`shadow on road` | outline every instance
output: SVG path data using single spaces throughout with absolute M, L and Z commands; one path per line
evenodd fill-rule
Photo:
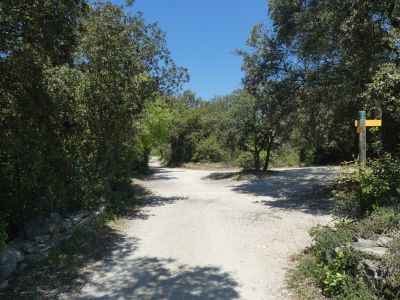
M 232 188 L 235 192 L 256 195 L 254 196 L 270 197 L 273 199 L 267 200 L 261 200 L 256 202 L 272 207 L 291 210 L 299 210 L 311 214 L 330 214 L 334 206 L 333 200 L 331 196 L 332 184 L 332 180 L 334 177 L 334 172 L 325 168 L 298 168 L 300 169 L 281 170 L 273 172 L 263 178 L 236 185 Z
M 154 167 L 154 166 L 150 168 L 149 173 L 150 171 L 150 176 L 146 176 L 148 177 L 144 179 L 147 180 L 153 180 L 151 181 L 158 180 L 168 180 L 177 179 L 177 177 L 171 175 L 170 173 L 176 172 L 180 172 L 181 171 L 173 170 L 174 171 L 165 168 L 159 167 Z
M 51 251 L 48 259 L 34 264 L 23 271 L 19 272 L 9 279 L 9 287 L 0 291 L 0 299 L 58 299 L 58 295 L 65 295 L 64 299 L 76 299 L 68 295 L 80 289 L 89 273 L 83 272 L 83 267 L 93 264 L 99 264 L 104 267 L 119 261 L 124 261 L 126 257 L 135 252 L 140 243 L 138 239 L 126 236 L 108 224 L 98 226 L 92 225 L 81 229 L 74 233 L 71 239 L 63 242 Z M 146 211 L 146 207 L 160 206 L 174 203 L 174 202 L 183 198 L 174 197 L 168 198 L 155 196 L 138 185 L 133 185 L 130 199 L 126 202 L 127 207 L 123 213 L 124 219 L 147 219 L 152 216 Z M 141 271 L 131 268 L 137 268 L 133 265 L 128 267 L 132 274 Z M 125 283 L 129 282 L 127 277 Z M 128 294 L 127 299 L 131 299 Z
M 177 201 L 184 200 L 188 197 L 164 197 L 155 195 L 147 190 L 139 184 L 132 184 L 132 188 L 133 192 L 132 197 L 133 201 L 132 205 L 126 208 L 123 215 L 124 219 L 131 220 L 135 219 L 139 219 L 146 220 L 152 216 L 146 208 L 162 206 L 175 203 Z
M 239 298 L 239 293 L 234 289 L 239 285 L 228 273 L 222 272 L 219 268 L 211 266 L 201 267 L 193 267 L 185 265 L 176 265 L 174 260 L 170 259 L 162 259 L 151 257 L 145 257 L 129 260 L 124 260 L 123 265 L 114 265 L 111 270 L 117 270 L 114 275 L 110 276 L 110 269 L 102 267 L 94 270 L 99 278 L 110 277 L 100 283 L 92 285 L 89 291 L 75 299 L 85 300 L 94 299 L 140 299 L 147 300 L 170 299 L 207 299 L 211 300 L 224 299 L 235 299 Z

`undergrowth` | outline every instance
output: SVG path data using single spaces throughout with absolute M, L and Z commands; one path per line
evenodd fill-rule
M 338 203 L 334 224 L 330 226 L 319 226 L 312 228 L 310 232 L 313 242 L 297 260 L 297 266 L 288 277 L 288 284 L 295 292 L 299 299 L 361 299 L 365 300 L 380 299 L 400 299 L 400 206 L 400 162 L 388 155 L 384 155 L 381 159 L 370 161 L 367 167 L 361 167 L 357 164 L 346 165 L 342 174 L 338 180 L 338 190 L 333 193 Z M 392 240 L 384 257 L 379 259 L 354 250 L 352 245 L 358 238 L 376 240 L 382 236 Z M 375 275 L 368 274 L 363 264 L 372 262 L 379 270 Z

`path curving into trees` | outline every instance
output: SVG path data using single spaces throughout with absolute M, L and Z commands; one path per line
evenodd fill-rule
M 280 169 L 261 179 L 251 180 L 235 180 L 229 172 L 163 168 L 154 160 L 150 163 L 155 174 L 139 184 L 153 192 L 149 202 L 136 217 L 126 220 L 124 228 L 126 235 L 125 241 L 102 263 L 90 268 L 91 278 L 76 299 L 274 299 L 291 299 L 290 293 L 285 289 L 285 274 L 290 265 L 290 256 L 300 251 L 309 243 L 308 231 L 313 225 L 329 223 L 331 203 L 320 188 L 335 176 L 335 171 L 327 168 Z

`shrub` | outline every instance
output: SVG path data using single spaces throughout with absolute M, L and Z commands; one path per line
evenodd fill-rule
M 363 279 L 358 277 L 357 273 L 360 256 L 349 247 L 353 241 L 357 224 L 348 220 L 339 220 L 333 228 L 326 226 L 318 226 L 313 228 L 310 233 L 315 243 L 309 249 L 309 255 L 301 261 L 294 274 L 308 278 L 316 285 L 321 288 L 325 295 L 334 299 L 379 299 L 374 292 Z
M 273 167 L 290 167 L 299 166 L 300 164 L 300 158 L 298 149 L 290 145 L 289 145 L 282 147 L 276 151 L 272 152 L 271 157 L 271 163 Z
M 395 238 L 391 244 L 387 255 L 384 260 L 385 268 L 389 275 L 385 278 L 382 289 L 383 296 L 387 299 L 400 299 L 400 237 Z
M 338 294 L 340 291 L 345 281 L 348 281 L 349 277 L 346 271 L 346 260 L 345 253 L 343 249 L 339 249 L 337 254 L 335 258 L 329 261 L 325 264 L 321 264 L 317 265 L 322 269 L 322 274 L 321 281 L 324 291 L 329 294 Z
M 235 164 L 244 169 L 245 170 L 249 170 L 253 168 L 254 168 L 254 157 L 252 153 L 250 152 L 241 152 L 235 162 Z
M 357 235 L 364 238 L 370 238 L 375 235 L 382 234 L 386 234 L 396 230 L 400 230 L 400 215 L 398 211 L 391 208 L 387 208 L 375 207 L 373 213 L 369 216 L 363 219 L 358 222 L 356 227 Z
M 353 223 L 345 221 L 341 221 L 337 224 L 336 228 L 332 228 L 327 226 L 317 226 L 311 229 L 310 234 L 313 239 L 315 243 L 310 248 L 311 253 L 315 255 L 320 261 L 328 261 L 330 257 L 335 251 L 336 248 L 346 246 L 350 244 L 353 240 Z
M 212 136 L 208 138 L 200 141 L 195 147 L 195 152 L 193 156 L 193 160 L 195 161 L 204 162 L 220 162 L 226 159 L 227 154 L 223 149 L 216 137 Z
M 360 166 L 356 163 L 343 168 L 343 172 L 338 181 L 340 189 L 335 193 L 338 200 L 338 213 L 341 215 L 346 215 L 354 217 L 361 217 L 366 216 L 372 213 L 374 207 L 389 206 L 397 206 L 400 202 L 400 161 L 393 158 L 388 153 L 379 159 L 368 161 L 368 167 Z

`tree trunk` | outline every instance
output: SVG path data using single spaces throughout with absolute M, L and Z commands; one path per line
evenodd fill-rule
M 268 143 L 267 148 L 267 152 L 264 164 L 263 170 L 264 172 L 268 170 L 270 158 L 272 148 L 273 138 L 274 137 L 270 137 Z
M 260 150 L 254 150 L 254 164 L 255 170 L 259 171 L 260 169 Z

